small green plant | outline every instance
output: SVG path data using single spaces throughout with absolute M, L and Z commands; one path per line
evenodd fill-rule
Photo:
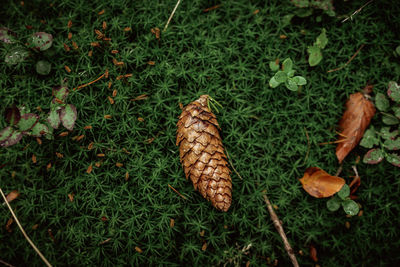
M 400 57 L 400 45 L 398 46 L 397 46 L 394 52 L 394 54 L 396 57 Z
M 26 46 L 25 43 L 20 41 L 16 38 L 16 34 L 11 31 L 10 29 L 2 27 L 0 30 L 0 41 L 7 45 L 10 48 L 6 54 L 4 60 L 7 65 L 11 66 L 15 66 L 20 64 L 24 62 L 29 58 L 33 58 L 36 62 L 35 67 L 36 72 L 41 75 L 48 75 L 51 70 L 51 64 L 48 60 L 44 60 L 53 53 L 48 51 L 52 45 L 53 41 L 53 37 L 51 34 L 43 32 L 37 32 L 31 35 L 28 41 L 29 42 Z
M 291 0 L 291 1 L 296 7 L 300 8 L 296 13 L 297 16 L 301 17 L 305 17 L 309 16 L 313 14 L 314 9 L 319 9 L 323 10 L 326 14 L 333 17 L 335 14 L 334 8 L 332 0 Z
M 399 152 L 400 148 L 400 137 L 399 133 L 400 129 L 400 87 L 395 81 L 389 82 L 387 91 L 388 99 L 383 93 L 377 93 L 375 97 L 375 106 L 380 112 L 379 114 L 384 125 L 380 130 L 377 130 L 372 126 L 366 131 L 360 143 L 361 146 L 371 149 L 364 155 L 363 162 L 369 164 L 376 164 L 380 162 L 385 158 L 390 163 L 395 166 L 400 167 L 400 156 Z
M 54 98 L 50 105 L 50 111 L 47 116 L 47 118 L 41 118 L 39 115 L 29 112 L 25 106 L 18 107 L 14 105 L 11 107 L 6 109 L 5 116 L 9 125 L 0 131 L 0 147 L 8 147 L 18 143 L 24 135 L 39 137 L 44 135 L 48 139 L 52 139 L 53 129 L 58 129 L 60 123 L 71 132 L 73 130 L 77 116 L 76 106 L 64 103 L 65 100 L 68 94 L 68 88 L 65 86 L 60 86 L 52 89 Z
M 340 191 L 334 196 L 330 199 L 326 203 L 328 210 L 333 211 L 337 211 L 341 206 L 347 215 L 353 216 L 357 215 L 359 211 L 359 207 L 357 203 L 354 200 L 350 199 L 350 187 L 346 184 L 344 184 Z
M 280 70 L 279 60 L 269 62 L 269 66 L 272 71 L 276 71 L 275 75 L 270 79 L 269 83 L 270 87 L 274 88 L 278 87 L 281 83 L 285 83 L 285 85 L 289 90 L 294 91 L 298 91 L 299 87 L 299 86 L 304 85 L 307 83 L 305 78 L 301 76 L 294 76 L 295 70 L 293 70 L 293 64 L 292 59 L 288 58 L 283 61 L 282 66 L 280 71 L 279 68 Z
M 323 27 L 321 34 L 317 37 L 315 42 L 314 42 L 313 46 L 308 46 L 307 51 L 309 55 L 308 61 L 310 66 L 312 67 L 318 65 L 322 59 L 323 58 L 322 51 L 328 43 L 328 39 L 326 35 L 326 31 Z

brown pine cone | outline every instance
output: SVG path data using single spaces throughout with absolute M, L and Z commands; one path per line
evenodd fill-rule
M 206 199 L 211 201 L 213 206 L 219 210 L 223 211 L 227 211 L 231 205 L 232 197 L 232 183 L 227 158 L 225 154 L 221 138 L 219 134 L 219 126 L 215 116 L 208 107 L 208 95 L 202 95 L 199 99 L 191 103 L 184 108 L 177 124 L 177 138 L 176 145 L 180 145 L 180 159 L 187 179 L 189 176 L 192 181 L 194 186 Z

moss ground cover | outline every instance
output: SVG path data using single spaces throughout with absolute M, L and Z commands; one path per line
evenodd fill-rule
M 74 130 L 67 136 L 58 136 L 63 130 L 56 130 L 54 140 L 44 140 L 40 146 L 33 137 L 25 137 L 15 146 L 0 149 L 0 186 L 6 193 L 16 189 L 22 194 L 12 205 L 25 229 L 50 262 L 59 265 L 177 265 L 189 264 L 198 266 L 232 264 L 264 265 L 277 259 L 281 267 L 290 263 L 263 201 L 262 191 L 266 189 L 294 249 L 305 253 L 297 256 L 301 265 L 312 266 L 308 246 L 315 245 L 321 266 L 384 266 L 400 261 L 399 170 L 386 162 L 375 165 L 358 164 L 358 168 L 362 181 L 357 200 L 362 206 L 363 215 L 347 218 L 343 212 L 327 211 L 326 200 L 314 199 L 305 193 L 298 180 L 308 166 L 317 166 L 333 174 L 338 167 L 334 145 L 317 145 L 336 139 L 335 126 L 340 118 L 348 95 L 362 88 L 369 81 L 375 85 L 374 91 L 385 93 L 388 80 L 400 81 L 399 59 L 392 54 L 398 44 L 399 6 L 393 1 L 380 1 L 367 6 L 351 20 L 342 23 L 336 18 L 318 14 L 305 18 L 294 17 L 291 24 L 285 25 L 284 17 L 298 10 L 288 1 L 223 1 L 219 8 L 206 12 L 202 10 L 220 3 L 215 1 L 182 1 L 168 28 L 158 41 L 151 29 L 165 24 L 176 1 L 100 1 L 67 0 L 59 2 L 45 1 L 7 1 L 0 9 L 0 25 L 12 29 L 22 41 L 36 31 L 52 33 L 55 53 L 51 58 L 52 70 L 46 77 L 36 74 L 32 57 L 17 67 L 0 64 L 0 127 L 5 128 L 4 109 L 12 104 L 23 104 L 32 111 L 44 115 L 50 108 L 52 87 L 60 85 L 65 78 L 70 89 L 94 80 L 108 69 L 109 77 L 69 94 L 67 102 L 76 105 L 78 116 Z M 242 179 L 233 172 L 233 203 L 228 213 L 221 213 L 211 207 L 184 177 L 175 143 L 176 122 L 181 111 L 178 103 L 186 105 L 202 94 L 212 95 L 224 108 L 217 114 L 225 147 Z M 0 210 L 0 259 L 16 265 L 41 266 L 42 262 L 28 244 L 14 223 L 11 234 L 4 227 L 11 215 L 4 205 Z M 282 87 L 270 88 L 268 82 L 274 74 L 269 67 L 269 61 L 288 58 L 293 59 L 297 74 L 306 78 L 307 82 L 298 93 Z M 316 67 L 309 67 L 307 48 L 313 44 L 324 27 L 329 40 L 323 51 L 323 59 Z M 356 156 L 365 154 L 366 149 L 358 148 L 345 160 L 342 176 L 349 182 Z M 350 14 L 364 3 L 337 1 L 336 14 Z M 326 72 L 344 65 L 363 43 L 363 48 L 350 64 L 338 71 Z M 96 38 L 95 28 L 112 40 L 107 45 Z M 0 53 L 3 59 L 10 46 L 1 44 Z M 179 191 L 187 200 L 179 196 L 168 185 Z M 72 138 L 81 135 L 85 135 L 79 142 Z M 147 98 L 131 101 L 146 93 Z M 100 42 L 100 47 L 92 47 L 92 42 Z M 114 59 L 125 64 L 116 67 Z M 116 79 L 125 73 L 133 76 Z M 72 49 L 66 52 L 63 43 Z M 113 97 L 114 103 L 110 105 L 109 96 Z M 108 26 L 102 30 L 103 20 Z M 67 195 L 74 194 L 72 202 Z M 44 113 L 36 110 L 39 105 Z M 37 163 L 32 162 L 33 153 Z M 75 50 L 72 41 L 79 47 Z

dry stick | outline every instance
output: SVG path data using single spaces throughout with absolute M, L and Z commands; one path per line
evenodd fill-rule
M 350 59 L 341 67 L 335 69 L 329 70 L 326 72 L 328 73 L 340 70 L 347 66 L 357 55 L 361 50 L 364 46 L 364 45 L 363 43 L 360 47 Z
M 366 6 L 372 2 L 374 1 L 372 0 L 369 1 L 361 7 L 352 13 L 353 14 L 343 20 L 342 23 L 343 23 L 349 19 L 353 20 L 352 19 L 352 17 L 358 13 Z
M 174 188 L 169 184 L 168 185 L 169 187 L 180 196 L 184 199 L 187 200 L 187 198 L 180 193 Z
M 15 266 L 8 263 L 0 259 L 0 263 L 6 266 L 11 267 L 15 267 Z
M 7 200 L 7 199 L 3 192 L 1 188 L 0 187 L 0 192 L 9 209 L 17 224 L 24 236 L 29 243 L 41 258 L 46 265 L 50 267 L 52 266 L 44 256 L 35 245 L 28 236 L 25 231 L 22 227 L 19 221 L 11 207 Z
M 272 206 L 266 194 L 266 190 L 264 190 L 263 193 L 264 200 L 267 205 L 268 210 L 270 214 L 270 216 L 276 229 L 280 235 L 283 241 L 286 250 L 292 262 L 293 266 L 298 267 L 299 267 L 296 257 L 292 248 L 287 238 L 283 228 L 280 222 L 278 217 L 274 211 Z
M 181 1 L 182 0 L 178 0 L 168 20 L 163 30 L 164 33 L 166 31 L 169 24 L 172 19 L 172 16 L 173 18 L 175 12 Z

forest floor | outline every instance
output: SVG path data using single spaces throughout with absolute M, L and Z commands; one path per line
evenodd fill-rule
M 399 198 L 400 188 L 399 169 L 385 162 L 376 165 L 356 164 L 362 181 L 357 193 L 363 216 L 347 217 L 343 210 L 332 212 L 326 208 L 326 199 L 314 199 L 304 191 L 299 181 L 307 167 L 319 167 L 334 175 L 339 166 L 335 154 L 335 144 L 318 145 L 337 140 L 336 127 L 343 113 L 345 102 L 349 95 L 360 90 L 368 83 L 375 85 L 374 92 L 385 92 L 389 81 L 400 81 L 400 64 L 393 52 L 399 44 L 400 6 L 394 1 L 373 1 L 346 22 L 340 22 L 367 1 L 335 1 L 336 16 L 332 17 L 317 9 L 308 17 L 293 17 L 289 24 L 285 15 L 295 14 L 299 9 L 289 1 L 182 1 L 165 33 L 162 30 L 177 1 L 97 1 L 67 0 L 62 1 L 9 1 L 0 9 L 0 26 L 11 28 L 24 43 L 33 32 L 48 32 L 54 36 L 53 54 L 45 56 L 52 64 L 50 75 L 40 76 L 35 71 L 33 58 L 18 66 L 0 65 L 0 129 L 5 127 L 4 108 L 16 103 L 44 116 L 50 108 L 53 87 L 61 84 L 65 78 L 70 91 L 67 102 L 76 105 L 78 116 L 74 130 L 66 136 L 59 136 L 65 129 L 54 130 L 54 140 L 43 139 L 40 145 L 33 137 L 25 136 L 18 145 L 0 149 L 0 187 L 7 193 L 17 189 L 21 195 L 11 204 L 27 233 L 50 262 L 58 266 L 185 265 L 201 266 L 220 265 L 270 265 L 289 266 L 290 262 L 280 237 L 274 227 L 262 196 L 264 189 L 275 208 L 301 266 L 311 266 L 316 264 L 310 256 L 310 246 L 316 247 L 319 266 L 388 266 L 400 261 Z M 224 145 L 237 172 L 232 172 L 233 188 L 232 207 L 225 213 L 215 210 L 185 178 L 179 159 L 179 148 L 175 145 L 176 123 L 181 112 L 180 104 L 186 105 L 204 94 L 209 94 L 223 106 L 217 114 Z M 14 222 L 7 231 L 5 225 L 12 215 L 4 205 L 0 210 L 0 259 L 16 266 L 41 266 L 42 262 L 24 238 Z M 308 80 L 297 93 L 282 86 L 271 88 L 268 84 L 273 74 L 268 62 L 289 57 L 293 60 L 295 72 Z M 314 67 L 308 65 L 307 47 L 312 45 L 325 27 L 328 41 L 320 64 Z M 351 167 L 367 150 L 357 147 L 345 160 L 341 175 L 349 184 L 354 174 Z M 3 59 L 10 46 L 0 43 L 0 55 Z M 71 90 L 102 76 L 100 80 L 79 90 Z M 112 41 L 97 40 L 96 29 Z M 363 44 L 362 49 L 347 66 L 343 66 Z M 211 11 L 203 9 L 222 4 Z M 155 34 L 157 26 L 161 31 L 159 38 Z M 342 66 L 340 70 L 327 72 Z M 108 70 L 108 79 L 103 75 Z

